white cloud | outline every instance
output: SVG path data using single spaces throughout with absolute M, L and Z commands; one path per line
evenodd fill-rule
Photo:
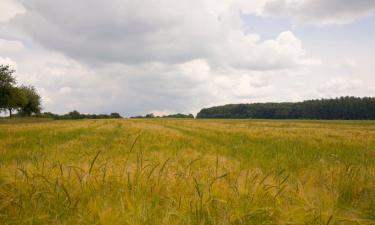
M 2 39 L 0 37 L 0 54 L 4 56 L 4 55 L 15 54 L 13 53 L 18 53 L 23 50 L 24 50 L 24 46 L 22 42 L 18 41 Z
M 302 46 L 301 42 L 292 32 L 288 31 L 283 32 L 277 36 L 275 40 L 268 40 L 261 42 L 259 36 L 255 34 L 245 34 L 240 31 L 229 32 L 228 38 L 219 45 L 213 47 L 212 56 L 207 58 L 216 67 L 227 67 L 251 70 L 274 70 L 301 67 L 308 65 L 311 65 L 317 60 L 307 57 L 306 53 Z
M 255 12 L 261 7 L 257 4 L 243 4 L 242 1 L 228 0 L 221 4 L 211 0 L 188 0 L 178 1 L 168 0 L 156 1 L 140 0 L 135 2 L 129 0 L 123 1 L 113 0 L 104 2 L 97 0 L 90 1 L 89 6 L 85 0 L 75 1 L 70 0 L 59 3 L 51 1 L 28 0 L 23 2 L 27 13 L 17 16 L 13 22 L 37 42 L 50 49 L 61 52 L 67 56 L 88 64 L 109 63 L 138 64 L 156 62 L 171 64 L 177 64 L 200 59 L 204 59 L 215 67 L 226 66 L 251 70 L 271 70 L 302 66 L 311 61 L 306 55 L 300 41 L 291 31 L 281 33 L 276 39 L 262 42 L 257 34 L 245 34 L 244 25 L 241 16 L 243 12 Z
M 1 57 L 0 55 L 0 65 L 9 65 L 15 67 L 17 64 L 15 61 L 8 57 Z
M 96 68 L 87 66 L 58 54 L 46 53 L 45 57 L 35 57 L 29 52 L 25 52 L 31 57 L 20 60 L 16 67 L 19 84 L 28 84 L 36 86 L 42 97 L 44 110 L 63 113 L 76 109 L 86 113 L 108 113 L 112 111 L 117 111 L 127 115 L 137 115 L 151 112 L 159 114 L 183 112 L 184 113 L 195 113 L 204 106 L 215 104 L 228 103 L 240 99 L 249 99 L 259 95 L 261 91 L 269 85 L 265 77 L 255 73 L 247 73 L 241 70 L 235 70 L 219 72 L 211 69 L 205 60 L 196 60 L 178 64 L 148 63 L 140 65 L 106 64 Z
M 15 0 L 1 0 L 0 3 L 0 22 L 5 22 L 7 21 L 16 15 L 24 12 L 24 9 L 21 4 L 20 4 Z
M 323 84 L 319 87 L 319 91 L 333 95 L 350 95 L 348 94 L 354 90 L 359 89 L 360 89 L 363 84 L 361 80 L 351 78 L 351 79 L 341 77 L 337 77 L 329 80 Z

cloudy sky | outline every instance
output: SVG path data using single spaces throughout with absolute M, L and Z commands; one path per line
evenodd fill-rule
M 0 64 L 11 64 L 16 70 L 19 84 L 30 84 L 36 86 L 43 100 L 44 111 L 64 113 L 75 109 L 85 113 L 107 113 L 115 111 L 125 116 L 149 113 L 163 114 L 170 113 L 195 113 L 204 107 L 229 103 L 297 101 L 310 99 L 351 95 L 358 96 L 375 96 L 375 0 L 204 0 L 0 0 Z

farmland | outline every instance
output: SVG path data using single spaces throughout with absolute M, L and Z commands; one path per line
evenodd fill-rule
M 140 119 L 120 119 L 116 120 L 89 120 L 67 121 L 40 120 L 36 121 L 18 121 L 0 120 L 0 224 L 168 224 L 252 224 L 256 225 L 263 224 L 375 224 L 375 122 L 367 121 L 226 120 Z

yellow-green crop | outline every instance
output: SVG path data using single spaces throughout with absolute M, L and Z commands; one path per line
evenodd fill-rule
M 245 224 L 309 224 L 313 225 L 354 224 L 375 224 L 375 122 L 357 121 L 276 121 L 244 120 L 191 120 L 154 119 L 150 120 L 105 120 L 13 122 L 0 122 L 0 193 L 0 224 L 124 224 L 133 225 L 226 224 L 240 225 Z

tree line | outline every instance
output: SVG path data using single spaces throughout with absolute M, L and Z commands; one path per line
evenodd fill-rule
M 11 118 L 14 112 L 17 111 L 19 116 L 30 116 L 34 114 L 39 114 L 41 110 L 41 99 L 36 90 L 34 86 L 18 86 L 16 80 L 14 76 L 14 70 L 8 65 L 0 65 L 0 111 L 8 111 Z
M 362 98 L 356 97 L 339 97 L 341 98 L 309 100 L 301 102 L 291 103 L 287 102 L 283 103 L 264 103 L 242 104 L 232 104 L 202 109 L 197 115 L 197 118 L 219 118 L 242 119 L 248 119 L 252 118 L 257 119 L 342 119 L 346 120 L 355 119 L 375 119 L 375 97 L 366 97 Z
M 156 116 L 152 113 L 148 114 L 144 115 L 146 116 L 134 116 L 130 118 L 136 119 L 159 118 L 177 118 L 184 119 L 182 118 L 189 119 L 187 118 L 194 119 L 194 115 L 192 114 L 184 114 L 180 113 L 168 115 L 158 116 Z
M 101 114 L 82 114 L 75 110 L 65 114 L 61 115 L 52 113 L 50 112 L 45 112 L 38 115 L 38 117 L 47 118 L 51 118 L 57 120 L 67 120 L 86 119 L 117 119 L 122 118 L 120 114 L 119 113 Z

